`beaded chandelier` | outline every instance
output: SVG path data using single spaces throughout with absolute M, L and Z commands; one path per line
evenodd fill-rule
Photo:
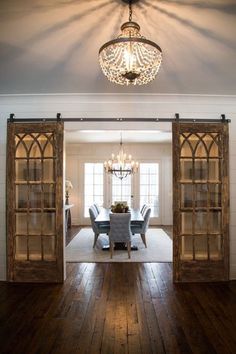
M 116 38 L 104 44 L 99 51 L 99 62 L 105 76 L 112 82 L 122 85 L 141 85 L 146 84 L 155 79 L 160 67 L 162 59 L 162 50 L 157 44 L 147 39 L 141 35 L 138 23 L 132 21 L 132 2 L 135 0 L 129 0 L 129 21 L 124 23 L 121 27 L 121 34 Z

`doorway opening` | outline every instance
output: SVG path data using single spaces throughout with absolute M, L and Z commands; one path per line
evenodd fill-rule
M 145 123 L 145 129 L 136 122 L 124 123 L 100 123 L 98 128 L 92 123 L 67 122 L 65 126 L 65 158 L 66 162 L 65 177 L 74 186 L 70 191 L 69 202 L 72 206 L 70 210 L 71 218 L 71 224 L 66 233 L 66 260 L 79 262 L 97 260 L 109 261 L 109 253 L 101 252 L 101 258 L 94 258 L 93 253 L 98 254 L 104 243 L 108 242 L 107 235 L 99 236 L 95 249 L 93 249 L 93 232 L 91 228 L 91 221 L 89 215 L 89 207 L 95 202 L 99 207 L 110 208 L 116 201 L 125 200 L 130 208 L 140 210 L 145 203 L 151 208 L 151 216 L 149 222 L 148 233 L 153 235 L 148 237 L 158 240 L 164 239 L 163 247 L 168 249 L 165 256 L 165 250 L 152 244 L 147 245 L 146 251 L 140 236 L 135 235 L 135 239 L 142 249 L 143 254 L 145 250 L 148 256 L 140 259 L 144 261 L 172 261 L 172 142 L 171 123 Z M 119 143 L 121 131 L 125 153 L 132 155 L 133 159 L 139 162 L 138 172 L 121 180 L 115 176 L 105 172 L 103 164 L 112 153 L 117 154 L 119 149 Z M 87 247 L 90 247 L 90 258 L 80 257 L 81 253 L 78 254 L 79 243 L 75 241 L 82 237 L 87 239 Z M 74 243 L 76 251 L 71 250 L 72 257 L 67 255 L 67 251 Z M 87 253 L 86 245 L 81 243 L 81 252 Z M 140 252 L 132 252 L 133 260 L 138 256 Z M 155 237 L 154 232 L 161 234 Z M 127 254 L 123 252 L 126 259 Z

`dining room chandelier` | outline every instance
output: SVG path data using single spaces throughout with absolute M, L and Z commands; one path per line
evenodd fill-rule
M 121 27 L 121 34 L 116 38 L 102 45 L 99 51 L 99 62 L 105 76 L 112 82 L 122 85 L 141 85 L 146 84 L 155 79 L 160 67 L 162 59 L 162 50 L 158 45 L 142 36 L 140 32 L 140 25 L 132 20 L 132 3 L 138 0 L 122 0 L 129 3 L 129 18 L 128 22 L 123 23 Z
M 129 175 L 133 174 L 138 171 L 139 165 L 140 164 L 136 161 L 132 160 L 132 155 L 128 155 L 124 152 L 122 140 L 122 136 L 121 134 L 120 145 L 120 149 L 118 154 L 115 158 L 115 154 L 111 153 L 111 159 L 108 159 L 110 160 L 104 162 L 104 168 L 106 172 L 114 175 L 120 179 L 122 180 L 128 176 Z

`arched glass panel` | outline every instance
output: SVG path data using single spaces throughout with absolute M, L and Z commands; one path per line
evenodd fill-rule
M 214 141 L 212 135 L 210 134 L 206 134 L 203 139 L 206 146 L 208 153 L 209 151 L 211 146 Z
M 210 147 L 209 154 L 210 157 L 218 157 L 219 155 L 219 148 L 216 142 L 213 142 Z
M 27 148 L 25 144 L 21 141 L 19 142 L 18 140 L 16 147 L 16 157 L 27 157 Z
M 31 147 L 29 157 L 32 158 L 38 158 L 42 157 L 42 150 L 40 145 L 38 141 L 34 141 Z
M 191 149 L 190 144 L 188 140 L 185 140 L 185 141 L 182 146 L 181 149 L 181 157 L 192 157 L 193 154 Z
M 46 143 L 45 142 L 44 151 L 44 155 L 45 157 L 49 157 L 53 156 L 53 148 L 52 144 L 48 139 Z
M 24 136 L 22 140 L 24 143 L 26 147 L 27 151 L 29 151 L 31 147 L 32 143 L 33 145 L 34 139 L 35 138 L 31 137 L 33 136 L 28 134 Z
M 47 145 L 48 139 L 47 134 L 40 134 L 37 139 L 37 140 L 39 143 L 43 151 L 45 148 L 46 143 Z
M 202 140 L 199 140 L 198 143 L 195 148 L 195 157 L 206 157 L 208 156 L 206 147 Z
M 190 134 L 188 138 L 188 140 L 190 144 L 193 151 L 195 151 L 197 145 L 199 141 L 199 136 L 195 134 Z

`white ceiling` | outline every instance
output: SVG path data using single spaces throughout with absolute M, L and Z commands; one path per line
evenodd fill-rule
M 156 130 L 125 130 L 121 131 L 115 130 L 75 130 L 70 129 L 70 131 L 66 130 L 66 142 L 69 143 L 119 143 L 122 135 L 122 140 L 124 144 L 127 143 L 170 143 L 172 139 L 172 134 L 171 132 Z
M 163 51 L 163 64 L 156 80 L 146 86 L 138 87 L 123 87 L 108 82 L 101 72 L 97 59 L 99 47 L 105 42 L 119 35 L 119 27 L 128 17 L 128 7 L 120 0 L 9 0 L 1 1 L 0 24 L 0 94 L 22 93 L 137 93 L 194 94 L 219 94 L 230 95 L 236 93 L 236 0 L 210 0 L 206 1 L 194 0 L 140 0 L 133 8 L 133 19 L 140 24 L 142 34 L 160 45 Z

